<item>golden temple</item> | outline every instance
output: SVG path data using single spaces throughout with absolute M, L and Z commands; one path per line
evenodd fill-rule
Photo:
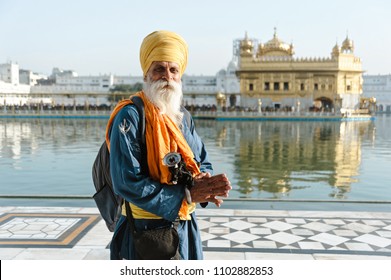
M 330 57 L 316 58 L 296 58 L 293 44 L 286 43 L 279 38 L 275 28 L 273 38 L 265 43 L 254 44 L 255 40 L 249 39 L 247 33 L 240 43 L 240 51 L 237 75 L 240 81 L 241 102 L 243 106 L 253 107 L 260 103 L 263 107 L 273 110 L 285 109 L 298 112 L 311 110 L 318 111 L 327 111 L 345 114 L 349 114 L 363 109 L 361 100 L 363 79 L 362 74 L 363 73 L 361 59 L 354 54 L 354 42 L 347 36 L 340 47 L 337 42 L 332 49 Z

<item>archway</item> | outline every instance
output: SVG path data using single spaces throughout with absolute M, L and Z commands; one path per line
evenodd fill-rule
M 334 106 L 333 101 L 329 98 L 325 97 L 321 97 L 314 100 L 314 107 L 318 109 L 319 110 L 323 110 L 327 111 L 331 110 Z

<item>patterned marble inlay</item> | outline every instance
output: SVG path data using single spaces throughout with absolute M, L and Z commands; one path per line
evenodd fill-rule
M 261 217 L 247 216 L 230 218 L 226 217 L 222 219 L 215 217 L 202 216 L 198 216 L 202 231 L 201 236 L 203 241 L 204 251 L 209 251 L 218 250 L 218 246 L 225 247 L 231 246 L 231 250 L 261 252 L 267 250 L 274 252 L 286 250 L 290 252 L 305 253 L 317 252 L 322 253 L 336 253 L 337 251 L 354 254 L 358 253 L 391 255 L 391 220 L 385 219 L 384 220 L 367 218 L 359 219 L 345 218 L 281 217 Z
M 99 221 L 99 215 L 91 214 L 77 214 L 23 213 L 11 213 L 0 216 L 0 247 L 34 247 L 38 246 L 43 247 L 71 247 L 94 225 Z

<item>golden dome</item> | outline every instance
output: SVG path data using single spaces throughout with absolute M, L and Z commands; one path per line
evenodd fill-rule
M 244 39 L 240 41 L 240 45 L 241 55 L 243 55 L 252 56 L 253 46 L 253 44 L 251 40 L 249 40 L 247 33 L 246 31 L 245 36 L 245 38 Z
M 338 56 L 340 54 L 341 50 L 337 42 L 336 45 L 333 47 L 331 55 L 333 56 L 331 57 Z
M 260 44 L 258 50 L 259 55 L 263 56 L 264 55 L 287 55 L 292 56 L 294 53 L 293 48 L 293 44 L 288 44 L 284 42 L 277 37 L 276 29 L 275 27 L 273 38 L 264 44 Z
M 341 50 L 347 52 L 353 52 L 354 50 L 354 45 L 353 41 L 348 38 L 348 36 L 345 37 L 347 38 L 343 41 Z

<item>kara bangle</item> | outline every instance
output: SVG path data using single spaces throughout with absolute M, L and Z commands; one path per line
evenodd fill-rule
M 192 203 L 192 200 L 190 191 L 186 186 L 185 188 L 185 192 L 187 203 L 190 204 Z

